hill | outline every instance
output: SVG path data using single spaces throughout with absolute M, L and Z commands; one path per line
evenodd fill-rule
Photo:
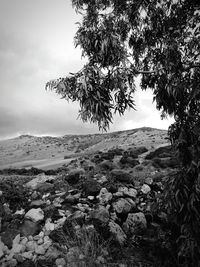
M 168 143 L 166 130 L 162 130 L 146 127 L 131 130 L 100 134 L 76 135 L 65 135 L 61 137 L 54 137 L 50 136 L 38 137 L 30 135 L 24 135 L 11 139 L 0 141 L 0 169 L 9 168 L 28 168 L 35 167 L 45 169 L 54 169 L 68 163 L 72 159 L 82 155 L 92 154 L 98 151 L 104 151 L 115 148 L 119 148 L 126 149 L 130 147 L 144 146 L 151 151 L 160 146 L 166 145 Z

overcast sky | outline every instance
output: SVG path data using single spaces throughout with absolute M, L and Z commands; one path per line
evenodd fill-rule
M 51 135 L 76 134 L 94 133 L 98 132 L 97 126 L 89 123 L 84 123 L 77 119 L 78 110 L 79 108 L 77 104 L 70 104 L 64 100 L 61 100 L 55 93 L 45 91 L 45 83 L 51 79 L 62 77 L 66 76 L 69 72 L 77 72 L 85 62 L 81 58 L 80 50 L 74 48 L 73 40 L 77 27 L 74 23 L 81 19 L 72 8 L 70 0 L 0 0 L 0 138 L 12 137 L 20 134 Z M 167 129 L 172 120 L 160 120 L 160 115 L 152 101 L 152 96 L 151 92 L 143 92 L 138 88 L 135 98 L 137 106 L 137 111 L 126 112 L 124 117 L 116 116 L 113 124 L 110 128 L 110 131 L 130 129 L 145 126 Z

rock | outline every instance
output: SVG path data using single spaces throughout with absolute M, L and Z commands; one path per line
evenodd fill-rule
M 45 247 L 42 245 L 38 245 L 40 246 L 36 246 L 35 251 L 35 253 L 40 255 L 44 255 L 46 251 Z
M 122 192 L 124 196 L 130 196 L 128 197 L 136 198 L 137 194 L 137 190 L 133 188 L 121 187 L 119 187 L 118 192 Z
M 26 237 L 22 237 L 22 240 L 21 238 L 20 244 L 25 245 L 26 245 L 27 241 L 28 243 L 28 238 Z
M 145 184 L 150 185 L 154 184 L 153 183 L 153 179 L 150 177 L 149 177 L 145 179 Z
M 93 196 L 88 196 L 87 198 L 91 201 L 95 199 L 95 197 Z
M 40 208 L 34 209 L 34 208 L 30 210 L 25 214 L 25 218 L 30 219 L 34 222 L 42 221 L 44 218 L 44 213 L 42 209 Z
M 25 210 L 23 208 L 19 210 L 18 210 L 13 214 L 17 215 L 24 215 L 25 214 Z
M 94 181 L 95 179 L 98 183 L 103 184 L 107 182 L 108 180 L 106 176 L 104 174 L 102 177 L 102 174 L 96 174 L 94 177 Z
M 46 203 L 42 200 L 35 200 L 30 203 L 30 207 L 41 207 L 45 205 Z
M 113 221 L 110 221 L 109 224 L 109 229 L 115 240 L 121 245 L 123 245 L 126 240 L 127 236 L 126 235 L 122 229 L 118 224 Z
M 20 254 L 15 254 L 14 257 L 17 261 L 18 263 L 22 263 L 24 260 L 23 256 Z
M 67 176 L 66 175 L 65 179 L 69 184 L 76 184 L 78 183 L 80 178 L 85 172 L 83 169 L 74 169 L 76 170 L 71 170 Z
M 114 209 L 117 213 L 122 214 L 120 213 L 126 214 L 131 211 L 132 208 L 135 208 L 135 203 L 134 201 L 132 202 L 131 203 L 129 199 L 119 198 L 116 202 L 112 203 L 112 205 Z
M 96 197 L 99 199 L 99 203 L 102 205 L 105 205 L 109 203 L 112 198 L 112 193 L 108 192 L 109 191 L 105 188 L 103 188 L 100 190 L 100 194 Z
M 3 251 L 4 245 L 0 240 L 0 258 L 3 257 L 4 253 Z
M 55 176 L 46 176 L 46 175 L 42 173 L 43 174 L 36 175 L 38 176 L 27 183 L 26 182 L 25 187 L 29 188 L 33 190 L 37 190 L 41 185 L 42 184 L 46 182 L 47 181 L 51 181 L 55 179 L 57 177 Z
M 132 178 L 131 174 L 126 171 L 119 169 L 113 169 L 110 173 L 112 177 L 113 178 L 118 181 L 123 182 L 125 182 L 130 183 L 132 180 Z
M 15 244 L 19 244 L 20 242 L 20 234 L 18 234 L 13 240 L 13 246 Z
M 91 219 L 96 221 L 100 223 L 101 224 L 107 224 L 109 220 L 109 216 L 110 218 L 108 210 L 103 206 L 99 206 L 97 209 L 90 212 L 90 217 Z
M 88 180 L 83 183 L 83 192 L 84 192 L 86 196 L 95 196 L 100 192 L 101 188 L 101 187 L 97 181 L 90 179 L 92 180 Z
M 38 231 L 39 231 L 40 227 L 37 222 L 34 222 L 30 220 L 25 219 L 27 220 L 24 220 L 23 224 L 21 225 L 20 230 L 21 235 L 26 237 L 35 235 Z
M 13 267 L 17 266 L 17 260 L 13 258 L 12 259 L 8 261 L 8 265 L 5 266 L 9 267 Z
M 57 267 L 65 267 L 66 266 L 66 262 L 64 258 L 60 258 L 56 259 L 55 263 Z
M 11 249 L 13 244 L 13 239 L 19 234 L 19 230 L 13 229 L 8 228 L 6 231 L 1 233 L 1 241 L 7 246 L 8 246 L 9 249 Z
M 112 170 L 114 167 L 114 165 L 112 161 L 108 160 L 105 160 L 101 162 L 101 164 L 100 162 L 98 166 L 102 169 L 105 170 Z
M 25 250 L 25 246 L 21 244 L 13 244 L 13 246 L 11 250 L 11 252 L 13 252 L 15 254 L 22 252 L 26 251 Z
M 48 182 L 43 182 L 45 183 L 40 183 L 37 189 L 38 191 L 43 193 L 49 191 L 54 188 L 54 185 Z
M 49 231 L 53 231 L 55 228 L 54 222 L 53 224 L 51 221 L 51 219 L 47 219 L 44 227 L 45 230 L 51 232 Z
M 33 255 L 32 251 L 26 251 L 28 252 L 24 252 L 20 255 L 26 259 L 30 259 L 30 261 L 33 257 Z
M 141 192 L 144 194 L 148 194 L 151 190 L 150 186 L 146 184 L 143 184 L 142 189 L 141 187 Z
M 36 245 L 35 241 L 28 241 L 26 244 L 26 250 L 29 251 L 34 251 L 36 246 Z
M 125 233 L 137 234 L 141 232 L 147 228 L 147 222 L 145 216 L 142 212 L 137 212 L 139 213 L 129 213 L 126 221 L 123 225 L 123 230 L 124 228 Z
M 133 168 L 134 166 L 135 168 L 135 166 L 140 164 L 139 161 L 131 157 L 127 156 L 122 156 L 120 160 L 120 162 L 122 165 L 126 165 Z

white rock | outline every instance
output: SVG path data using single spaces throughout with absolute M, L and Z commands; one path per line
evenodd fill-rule
M 122 192 L 124 196 L 128 196 L 134 198 L 136 198 L 137 194 L 137 190 L 133 188 L 121 187 L 118 189 L 118 192 Z
M 133 207 L 135 206 L 135 202 L 133 200 L 133 203 L 130 203 L 130 201 L 126 199 L 122 198 L 119 199 L 115 202 L 112 204 L 114 209 L 117 213 L 126 213 L 130 212 Z
M 28 211 L 25 215 L 25 219 L 26 218 L 30 219 L 35 222 L 42 221 L 44 218 L 44 213 L 42 209 L 40 208 L 36 208 L 38 209 L 32 209 Z
M 40 255 L 44 255 L 46 250 L 43 246 L 44 245 L 38 245 L 40 246 L 36 246 L 35 251 L 35 253 Z
M 43 238 L 40 238 L 37 242 L 38 246 L 39 245 L 43 244 Z
M 13 240 L 13 246 L 15 244 L 19 244 L 20 242 L 20 234 L 18 234 Z
M 95 197 L 93 196 L 88 196 L 87 198 L 92 201 L 92 199 L 93 201 Z
M 26 244 L 26 250 L 29 251 L 34 251 L 36 247 L 36 243 L 33 241 L 28 241 Z
M 13 244 L 11 251 L 12 252 L 15 254 L 19 253 L 25 250 L 25 246 L 24 245 L 15 243 L 16 244 Z
M 99 195 L 96 197 L 98 198 L 101 205 L 106 205 L 112 198 L 112 193 L 108 192 L 109 191 L 105 188 L 102 188 L 100 191 Z
M 33 257 L 33 255 L 31 251 L 27 251 L 29 252 L 23 252 L 21 255 L 26 259 L 30 259 L 30 261 Z
M 25 210 L 22 208 L 21 210 L 17 210 L 14 214 L 19 215 L 24 215 L 25 214 Z
M 22 237 L 24 238 L 21 238 L 20 244 L 25 245 L 26 245 L 27 241 L 28 243 L 28 238 L 26 237 Z
M 141 189 L 141 192 L 144 194 L 148 194 L 151 190 L 152 189 L 148 186 L 150 185 L 144 184 L 143 185 Z
M 36 190 L 40 184 L 44 183 L 45 182 L 51 180 L 53 180 L 57 177 L 55 176 L 47 176 L 43 173 L 38 175 L 37 176 L 37 177 L 33 179 L 24 185 L 28 188 L 33 189 L 31 190 Z

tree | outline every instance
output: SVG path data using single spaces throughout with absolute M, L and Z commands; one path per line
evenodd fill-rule
M 200 227 L 200 141 L 200 4 L 198 0 L 86 0 L 71 0 L 77 12 L 81 13 L 83 18 L 80 24 L 75 37 L 75 45 L 81 47 L 83 56 L 88 58 L 88 62 L 78 73 L 72 73 L 68 76 L 47 83 L 47 88 L 55 91 L 65 99 L 80 102 L 80 116 L 84 122 L 88 120 L 98 123 L 99 128 L 107 129 L 113 118 L 113 113 L 118 112 L 121 116 L 129 107 L 134 108 L 135 79 L 139 74 L 141 78 L 141 87 L 144 91 L 150 88 L 153 92 L 157 107 L 163 117 L 170 115 L 174 116 L 175 122 L 169 129 L 169 135 L 172 143 L 175 147 L 181 163 L 181 168 L 175 179 L 170 182 L 175 191 L 173 198 L 173 209 L 176 213 L 176 222 L 182 225 L 182 234 L 187 233 L 187 242 L 190 236 L 195 244 L 195 248 L 200 248 L 200 241 L 197 237 Z

